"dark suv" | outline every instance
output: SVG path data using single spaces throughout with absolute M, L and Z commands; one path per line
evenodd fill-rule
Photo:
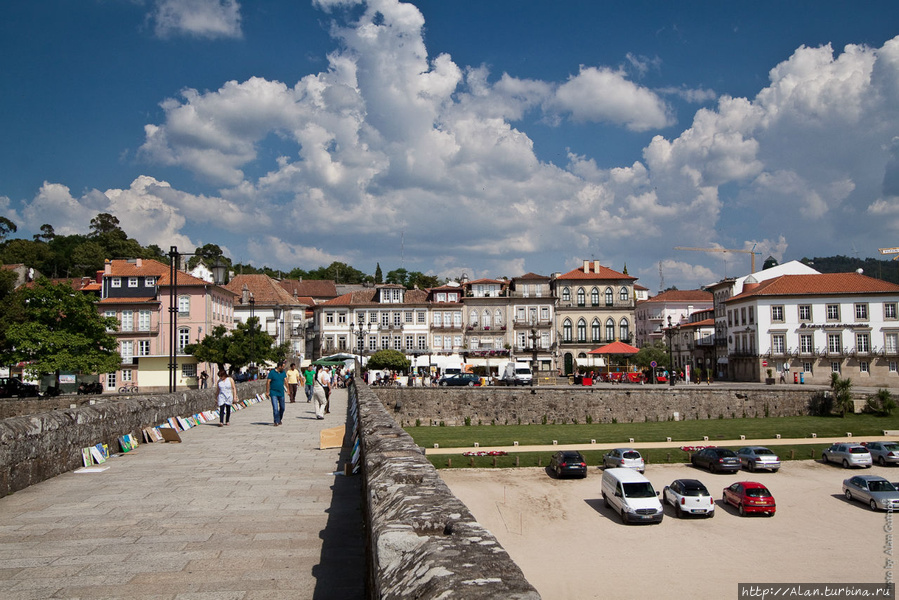
M 21 398 L 30 397 L 35 397 L 39 395 L 39 387 L 35 384 L 24 382 L 18 378 L 10 377 L 0 378 L 0 397 L 6 398 L 17 397 Z
M 741 470 L 741 461 L 734 451 L 726 448 L 716 447 L 709 447 L 694 453 L 691 457 L 691 462 L 694 467 L 704 467 L 713 473 L 720 472 L 729 472 L 734 473 Z

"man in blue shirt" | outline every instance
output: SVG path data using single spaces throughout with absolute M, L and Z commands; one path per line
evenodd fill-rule
M 280 361 L 275 370 L 269 371 L 267 378 L 267 392 L 270 397 L 272 403 L 274 420 L 274 426 L 281 426 L 282 420 L 285 409 L 285 386 L 286 374 L 283 361 Z

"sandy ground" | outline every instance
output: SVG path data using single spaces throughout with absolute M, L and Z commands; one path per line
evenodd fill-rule
M 556 480 L 542 468 L 440 470 L 443 479 L 483 525 L 493 532 L 545 600 L 671 598 L 712 599 L 737 598 L 737 583 L 789 582 L 820 583 L 884 582 L 887 576 L 886 559 L 897 560 L 899 549 L 886 548 L 890 516 L 842 498 L 841 481 L 855 474 L 878 474 L 899 482 L 899 466 L 851 470 L 814 461 L 786 462 L 779 473 L 712 474 L 686 465 L 650 465 L 645 473 L 658 491 L 678 477 L 700 479 L 716 498 L 716 516 L 711 519 L 676 519 L 669 505 L 662 523 L 655 525 L 623 525 L 617 515 L 603 505 L 600 492 L 601 469 L 592 466 L 585 480 Z M 777 503 L 777 514 L 772 517 L 756 516 L 741 518 L 733 508 L 720 502 L 723 488 L 738 480 L 759 481 L 769 487 Z M 899 513 L 894 524 L 899 533 Z

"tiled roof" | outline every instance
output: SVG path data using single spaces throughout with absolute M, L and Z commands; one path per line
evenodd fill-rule
M 512 278 L 515 280 L 548 280 L 551 279 L 547 276 L 536 274 L 532 272 L 529 272 L 525 274 L 518 277 Z
M 404 295 L 404 304 L 388 303 L 381 303 L 374 301 L 378 290 L 375 288 L 369 288 L 348 293 L 320 304 L 320 306 L 378 306 L 386 308 L 400 307 L 410 304 L 423 304 L 427 302 L 428 293 L 424 290 L 415 289 L 406 291 Z M 392 288 L 396 286 L 379 286 L 381 289 L 387 287 Z
M 682 328 L 695 328 L 704 327 L 715 326 L 715 319 L 711 318 L 695 322 L 681 323 L 680 326 Z
M 658 302 L 658 303 L 673 302 L 705 302 L 709 303 L 713 302 L 713 293 L 702 290 L 668 290 L 646 300 L 647 303 Z
M 508 281 L 498 279 L 483 278 L 469 281 L 464 285 L 468 286 L 476 284 L 497 284 L 504 285 L 508 284 Z
M 636 280 L 637 278 L 616 271 L 601 265 L 599 273 L 593 272 L 591 266 L 591 272 L 585 273 L 582 268 L 575 269 L 559 276 L 555 279 L 561 280 Z
M 171 285 L 170 266 L 152 259 L 132 259 L 128 260 L 116 259 L 106 262 L 107 269 L 103 277 L 123 277 L 152 276 L 157 277 L 157 285 L 164 287 Z M 180 269 L 177 274 L 177 283 L 179 287 L 190 286 L 213 286 L 213 284 L 196 277 Z
M 727 300 L 731 302 L 751 297 L 772 296 L 803 296 L 826 295 L 862 294 L 885 293 L 899 293 L 899 285 L 888 282 L 853 272 L 845 273 L 812 274 L 796 275 L 786 275 L 761 282 L 757 287 L 747 290 L 742 293 Z
M 100 304 L 130 304 L 153 303 L 158 304 L 159 302 L 158 298 L 148 297 L 119 297 L 115 298 L 104 298 L 99 301 Z
M 310 297 L 318 299 L 328 299 L 337 297 L 338 294 L 334 280 L 305 280 L 301 281 L 288 279 L 280 281 L 280 285 L 292 295 L 300 297 Z
M 305 304 L 296 299 L 276 281 L 267 275 L 263 274 L 243 274 L 235 275 L 225 288 L 235 294 L 239 303 L 242 298 L 244 284 L 252 295 L 256 306 L 299 306 Z

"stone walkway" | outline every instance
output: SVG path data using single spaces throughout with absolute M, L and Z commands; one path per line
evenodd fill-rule
M 332 396 L 331 414 L 323 421 L 315 419 L 311 403 L 288 403 L 282 427 L 272 427 L 271 403 L 265 401 L 233 413 L 229 428 L 206 424 L 181 433 L 182 443 L 141 444 L 135 451 L 106 461 L 109 469 L 99 473 L 70 472 L 0 499 L 0 598 L 7 600 L 59 598 L 98 600 L 102 598 L 205 599 L 360 599 L 365 597 L 365 567 L 360 478 L 339 475 L 348 456 L 346 449 L 318 450 L 320 429 L 345 424 L 347 390 L 337 390 Z

